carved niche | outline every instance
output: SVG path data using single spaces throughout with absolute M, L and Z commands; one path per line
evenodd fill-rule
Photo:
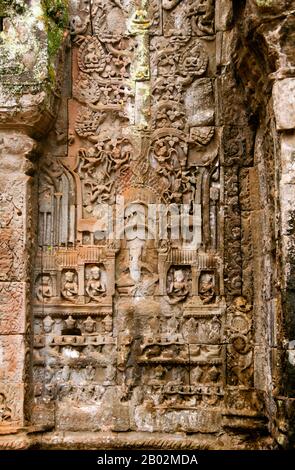
M 52 422 L 54 415 L 59 429 L 66 429 L 71 419 L 84 430 L 107 429 L 169 432 L 198 430 L 201 412 L 205 432 L 215 431 L 217 419 L 229 401 L 227 387 L 251 388 L 253 375 L 251 337 L 252 308 L 241 295 L 240 217 L 238 203 L 238 180 L 241 145 L 239 132 L 227 127 L 222 128 L 217 118 L 214 7 L 214 0 L 143 0 L 138 2 L 86 1 L 71 4 L 72 70 L 72 88 L 68 106 L 68 133 L 67 152 L 58 153 L 58 142 L 53 143 L 55 154 L 45 154 L 39 166 L 39 245 L 35 268 L 34 324 L 35 335 L 33 373 L 35 386 L 34 419 Z

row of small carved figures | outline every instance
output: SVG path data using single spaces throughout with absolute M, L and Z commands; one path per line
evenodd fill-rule
M 90 270 L 90 276 L 86 283 L 85 292 L 89 302 L 98 302 L 107 295 L 106 281 L 103 278 L 105 274 L 99 266 L 92 266 Z M 188 273 L 182 269 L 174 269 L 173 276 L 169 281 L 167 292 L 172 299 L 170 303 L 176 303 L 185 300 L 189 294 L 188 281 Z M 64 300 L 76 303 L 78 300 L 78 282 L 74 271 L 65 271 L 64 278 L 61 289 L 61 296 Z M 36 297 L 39 302 L 46 303 L 59 299 L 60 298 L 53 295 L 52 281 L 50 275 L 46 274 L 42 274 L 38 279 L 36 289 Z M 199 296 L 204 304 L 214 303 L 216 296 L 216 290 L 214 284 L 214 275 L 206 273 L 203 275 L 199 290 Z
M 100 267 L 95 265 L 91 267 L 89 274 L 89 278 L 87 281 L 85 288 L 85 293 L 88 297 L 90 301 L 98 301 L 101 296 L 105 297 L 107 293 L 106 284 L 102 278 L 105 273 L 103 273 Z M 64 273 L 64 278 L 61 289 L 61 295 L 66 301 L 76 302 L 78 295 L 78 284 L 76 275 L 74 271 L 69 270 Z M 39 302 L 49 302 L 54 300 L 53 290 L 51 276 L 48 274 L 41 274 L 38 279 L 36 289 L 36 297 Z
M 221 361 L 222 345 L 218 344 L 202 344 L 177 343 L 169 341 L 165 343 L 155 343 L 141 346 L 141 361 L 156 361 L 160 359 L 172 360 L 172 359 L 180 363 L 187 360 L 196 361 L 212 361 L 218 363 Z
M 90 335 L 85 336 L 65 335 L 61 335 L 59 336 L 55 336 L 50 339 L 49 346 L 68 346 L 66 345 L 75 346 L 99 345 L 108 344 L 115 344 L 115 340 L 112 336 L 108 336 L 96 335 L 98 336 Z M 45 336 L 37 336 L 37 334 L 34 338 L 34 348 L 43 348 L 45 345 Z
M 63 384 L 58 383 L 52 384 L 45 384 L 37 383 L 35 386 L 35 397 L 47 397 L 47 400 L 67 398 L 76 402 L 80 399 L 86 400 L 83 395 L 97 403 L 101 400 L 107 388 L 112 384 L 107 383 L 103 384 L 78 387 L 71 383 Z M 159 408 L 173 406 L 189 405 L 194 406 L 202 401 L 206 404 L 213 405 L 224 398 L 224 392 L 221 387 L 198 387 L 184 386 L 188 391 L 176 390 L 171 393 L 161 390 L 161 398 L 155 408 Z M 147 395 L 145 400 L 149 400 L 148 395 Z
M 115 344 L 116 338 L 109 335 L 88 335 L 56 335 L 50 338 L 49 346 L 56 346 L 60 345 L 63 346 L 67 345 L 76 346 L 96 345 L 105 344 Z M 177 344 L 178 345 L 187 345 L 188 343 L 184 341 L 182 335 L 176 334 L 177 335 L 166 337 L 162 337 L 164 336 L 154 338 L 150 337 L 144 340 L 141 348 L 143 353 L 146 348 L 152 346 L 168 346 Z M 45 335 L 35 335 L 34 340 L 34 348 L 43 348 L 45 345 Z
M 166 394 L 172 395 L 176 394 L 185 395 L 194 395 L 198 394 L 202 395 L 207 394 L 205 395 L 210 395 L 214 394 L 222 396 L 224 395 L 224 391 L 222 390 L 221 386 L 214 386 L 214 388 L 211 386 L 188 385 L 171 385 L 167 384 L 169 385 L 164 386 L 163 392 Z

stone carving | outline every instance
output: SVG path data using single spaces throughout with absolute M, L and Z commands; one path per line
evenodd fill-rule
M 102 79 L 113 78 L 123 78 L 128 77 L 128 71 L 131 60 L 132 45 L 131 41 L 127 42 L 122 38 L 104 38 L 103 42 L 105 47 L 103 47 L 102 42 L 96 37 L 90 37 L 85 39 L 79 49 L 78 64 L 81 71 L 86 72 L 96 72 Z M 111 60 L 111 54 L 113 54 L 113 58 Z
M 52 319 L 48 314 L 44 319 L 43 322 L 43 326 L 45 334 L 46 333 L 51 333 L 53 325 L 54 325 L 54 321 Z
M 95 331 L 96 323 L 89 315 L 86 320 L 83 322 L 86 334 L 87 333 L 94 333 Z
M 253 353 L 251 329 L 252 323 L 252 307 L 243 296 L 235 297 L 233 304 L 228 310 L 228 317 L 231 334 L 231 343 L 228 349 L 228 359 L 229 369 L 228 380 L 233 385 L 237 385 L 241 384 L 245 386 L 252 384 L 253 378 Z
M 208 304 L 209 303 L 214 302 L 216 294 L 215 292 L 214 285 L 214 279 L 212 275 L 208 273 L 204 274 L 202 274 L 200 278 L 200 284 L 199 289 L 200 297 L 204 304 Z
M 90 301 L 93 301 L 98 302 L 101 297 L 102 296 L 106 295 L 106 287 L 104 282 L 102 278 L 102 272 L 99 266 L 94 265 L 90 267 L 88 271 L 89 273 L 87 282 L 85 288 L 85 290 L 90 299 Z
M 78 285 L 76 277 L 77 277 L 75 272 L 71 271 L 66 271 L 64 274 L 64 280 L 62 285 L 62 289 L 61 293 L 64 298 L 69 301 L 74 302 L 75 302 L 76 299 L 78 294 Z
M 0 194 L 0 231 L 1 235 L 0 248 L 0 262 L 1 270 L 0 279 L 4 281 L 8 279 L 13 280 L 17 280 L 23 276 L 25 269 L 24 260 L 20 255 L 24 243 L 23 226 L 23 216 L 24 199 L 22 195 L 22 185 L 18 183 L 14 186 L 19 194 L 13 194 L 8 186 L 6 181 L 3 181 L 4 190 Z M 0 151 L 9 152 L 10 146 L 12 146 L 11 152 L 18 154 L 19 150 L 19 143 L 16 139 L 4 139 L 0 145 Z
M 59 159 L 48 157 L 41 161 L 41 170 L 43 176 L 41 179 L 39 187 L 39 242 L 41 246 L 49 246 L 64 245 L 69 242 L 73 244 L 74 238 L 74 211 L 75 201 L 74 182 L 71 173 L 64 168 Z
M 7 403 L 5 395 L 2 393 L 0 393 L 0 423 L 7 422 L 11 421 L 11 410 Z
M 0 299 L 1 307 L 0 328 L 1 334 L 20 334 L 24 333 L 26 316 L 25 313 L 25 301 L 26 289 L 24 283 L 10 282 L 0 282 Z
M 189 274 L 188 270 L 178 268 L 174 268 L 168 276 L 168 287 L 167 291 L 169 298 L 169 303 L 177 303 L 185 300 L 189 293 L 188 285 L 189 279 Z
M 258 412 L 253 393 L 254 378 L 253 289 L 251 230 L 244 229 L 252 216 L 251 185 L 247 183 L 253 162 L 253 137 L 241 106 L 241 94 L 227 60 L 233 40 L 219 2 L 211 0 L 140 0 L 136 2 L 111 0 L 70 1 L 70 35 L 73 46 L 65 52 L 66 64 L 71 63 L 72 77 L 64 87 L 68 110 L 62 101 L 55 127 L 44 144 L 44 151 L 38 163 L 38 238 L 35 261 L 33 314 L 34 346 L 32 368 L 34 386 L 33 421 L 47 427 L 67 431 L 148 433 L 227 436 L 226 418 L 236 416 L 236 430 L 243 420 Z M 14 244 L 14 223 L 19 230 L 25 201 L 15 198 L 6 200 L 0 198 L 0 223 L 1 279 L 11 274 L 16 263 L 11 248 Z M 16 304 L 21 307 L 20 291 L 0 285 L 4 308 L 0 326 L 11 335 L 24 330 L 25 321 L 12 322 L 9 330 L 8 319 Z M 5 393 L 2 399 L 2 421 L 12 420 Z M 8 294 L 13 297 L 13 302 L 5 301 Z M 198 234 L 189 238 L 185 231 Z
M 226 199 L 226 216 L 227 220 L 226 229 L 227 230 L 226 237 L 226 241 L 229 249 L 226 256 L 225 266 L 228 273 L 228 279 L 226 287 L 231 294 L 238 295 L 241 293 L 241 287 L 242 283 L 241 276 L 242 269 L 241 264 L 241 252 L 240 247 L 241 231 L 240 227 L 241 221 L 240 216 L 240 212 L 238 204 L 238 182 L 237 167 L 230 168 L 226 168 L 225 177 L 225 185 L 227 186 Z
M 212 139 L 214 135 L 214 127 L 210 126 L 205 126 L 207 127 L 191 127 L 190 132 L 190 136 L 193 141 L 198 148 L 198 149 L 202 150 L 205 146 L 209 144 Z
M 0 252 L 1 256 L 1 271 L 2 273 L 1 278 L 5 279 L 12 269 L 14 257 L 11 248 L 11 231 L 5 230 L 1 230 Z
M 192 0 L 188 1 L 174 0 L 163 0 L 164 18 L 164 34 L 170 36 L 174 34 L 205 36 L 214 35 L 214 0 Z M 178 27 L 180 22 L 181 28 Z
M 62 447 L 72 446 L 110 448 L 166 449 L 227 448 L 293 448 L 294 344 L 294 183 L 294 52 L 294 16 L 290 0 L 246 0 L 240 3 L 229 0 L 64 0 L 43 1 L 1 0 L 0 9 L 0 448 Z
M 45 303 L 50 301 L 53 295 L 52 287 L 52 283 L 50 275 L 42 274 L 39 278 L 36 289 L 36 296 L 39 302 L 45 302 Z

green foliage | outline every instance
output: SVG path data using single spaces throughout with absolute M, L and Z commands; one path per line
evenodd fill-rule
M 49 57 L 52 58 L 56 55 L 59 49 L 63 39 L 64 31 L 68 26 L 69 19 L 68 12 L 68 0 L 41 0 L 42 5 L 44 12 L 44 17 L 47 28 L 48 42 L 48 49 Z
M 42 0 L 42 3 L 45 13 L 47 19 L 52 22 L 58 27 L 63 29 L 67 27 L 69 18 L 68 17 L 68 0 Z

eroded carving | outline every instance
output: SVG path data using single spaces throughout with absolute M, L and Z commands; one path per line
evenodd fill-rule
M 62 284 L 62 289 L 61 293 L 64 298 L 69 301 L 73 302 L 77 299 L 78 291 L 77 274 L 73 271 L 66 271 L 63 276 L 64 278 Z
M 167 277 L 168 283 L 168 287 L 167 291 L 169 298 L 170 303 L 176 303 L 185 300 L 189 293 L 189 280 L 190 274 L 188 269 L 183 269 L 175 267 L 175 268 L 171 270 Z
M 237 388 L 250 389 L 253 385 L 252 306 L 242 297 L 243 275 L 240 193 L 241 166 L 250 166 L 251 140 L 245 131 L 240 131 L 234 120 L 223 123 L 219 109 L 222 67 L 216 68 L 215 2 L 210 0 L 176 0 L 125 2 L 95 0 L 91 2 L 75 2 L 70 25 L 72 40 L 72 94 L 69 100 L 69 137 L 63 153 L 48 153 L 41 158 L 39 176 L 39 247 L 35 266 L 34 349 L 33 369 L 36 409 L 45 409 L 61 428 L 82 418 L 84 430 L 179 432 L 218 432 L 222 430 L 221 417 L 226 407 L 236 409 L 226 390 Z M 10 223 L 8 218 L 2 225 L 6 231 Z
M 88 278 L 85 289 L 86 292 L 89 297 L 90 301 L 93 301 L 98 302 L 101 297 L 102 296 L 106 295 L 106 288 L 105 283 L 102 278 L 103 277 L 103 273 L 100 267 L 96 265 L 93 266 L 89 267 L 88 268 Z
M 8 406 L 6 398 L 4 394 L 2 393 L 0 393 L 0 423 L 7 422 L 11 421 L 11 408 Z
M 45 302 L 45 303 L 50 301 L 53 295 L 52 284 L 51 276 L 50 275 L 42 274 L 39 278 L 37 282 L 36 292 L 36 296 L 39 302 Z

